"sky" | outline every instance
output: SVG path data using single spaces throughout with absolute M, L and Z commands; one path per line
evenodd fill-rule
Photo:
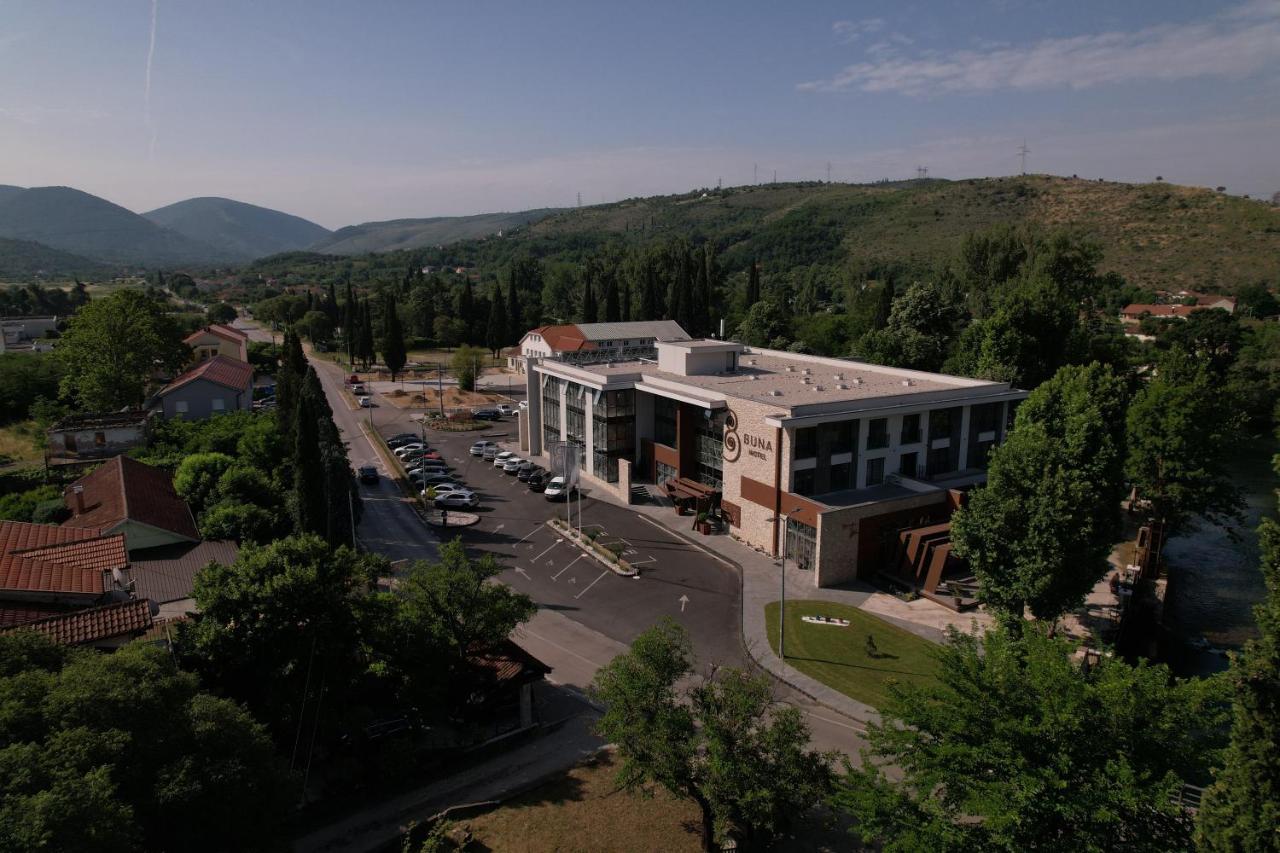
M 1141 182 L 1156 178 L 1266 197 L 1280 190 L 1280 0 L 1132 0 L 891 2 L 485 2 L 242 0 L 0 0 L 0 184 L 75 186 L 140 212 L 194 196 L 219 195 L 295 213 L 332 228 L 364 221 L 576 205 L 723 185 L 827 179 L 856 182 L 914 177 L 921 166 L 933 177 L 958 178 L 1017 174 L 1025 139 L 1027 171 Z

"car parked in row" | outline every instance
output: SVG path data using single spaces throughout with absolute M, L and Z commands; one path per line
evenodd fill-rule
M 397 457 L 402 459 L 406 456 L 416 451 L 426 451 L 426 445 L 420 442 L 411 442 L 402 445 L 394 449 L 394 453 Z
M 479 409 L 472 412 L 473 419 L 477 420 L 498 421 L 502 419 L 502 414 L 496 409 Z
M 409 476 L 410 481 L 416 485 L 421 489 L 430 486 L 435 486 L 443 484 L 457 484 L 450 474 L 443 472 L 432 473 L 416 472 Z
M 526 461 L 517 456 L 513 456 L 504 463 L 502 468 L 503 472 L 510 475 L 517 473 L 522 465 L 526 464 Z
M 546 484 L 546 473 L 540 470 L 531 473 L 526 481 L 529 490 L 536 493 L 542 492 L 545 488 Z
M 554 501 L 563 500 L 571 496 L 573 489 L 567 482 L 566 478 L 562 476 L 557 476 L 548 481 L 543 492 L 544 496 L 547 500 Z
M 456 508 L 473 508 L 479 505 L 479 498 L 474 492 L 466 491 L 453 491 L 435 498 L 434 503 L 437 508 L 451 509 Z
M 482 459 L 486 461 L 493 461 L 500 452 L 499 446 L 495 443 L 483 450 Z
M 425 445 L 419 435 L 411 433 L 401 433 L 386 439 L 387 445 L 394 450 L 408 444 L 416 443 Z
M 492 448 L 496 454 L 498 445 L 492 441 L 482 440 L 474 443 L 470 449 L 471 456 L 483 456 L 487 449 Z
M 515 413 L 510 405 L 505 403 L 496 405 L 496 409 L 502 416 L 511 416 Z
M 429 494 L 432 498 L 455 492 L 469 492 L 473 491 L 463 484 L 455 482 L 446 482 L 431 485 L 420 490 L 422 496 L 426 498 Z
M 535 463 L 528 461 L 524 461 L 519 467 L 516 472 L 517 479 L 523 482 L 527 482 L 530 477 L 536 472 L 542 471 Z
M 516 454 L 512 451 L 501 451 L 493 456 L 493 465 L 495 468 L 502 469 L 510 459 L 515 458 Z

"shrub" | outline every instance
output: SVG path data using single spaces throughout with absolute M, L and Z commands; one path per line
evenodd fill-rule
M 52 502 L 56 500 L 61 503 L 59 490 L 55 486 L 43 485 L 29 490 L 0 497 L 0 520 L 31 522 L 38 507 L 42 504 Z
M 71 511 L 60 497 L 59 498 L 42 501 L 35 506 L 31 516 L 31 521 L 38 524 L 59 524 L 71 517 Z

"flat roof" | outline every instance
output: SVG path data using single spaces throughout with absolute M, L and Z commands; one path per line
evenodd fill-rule
M 892 406 L 955 398 L 979 398 L 1003 395 L 1018 397 L 1026 395 L 1005 383 L 888 367 L 857 361 L 759 349 L 744 348 L 735 371 L 706 374 L 684 375 L 660 370 L 652 359 L 568 366 L 552 361 L 539 362 L 535 369 L 550 375 L 608 386 L 634 382 L 636 388 L 657 394 L 687 392 L 701 398 L 726 400 L 736 398 L 776 406 L 783 417 L 817 416 L 854 408 L 868 408 L 867 402 Z M 708 346 L 741 346 L 723 341 L 686 341 L 670 345 L 685 347 Z

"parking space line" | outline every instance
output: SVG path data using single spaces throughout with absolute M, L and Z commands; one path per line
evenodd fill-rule
M 553 543 L 542 552 L 531 559 L 531 563 L 535 563 L 548 553 L 564 540 L 563 539 L 557 538 Z
M 590 584 L 586 587 L 574 597 L 575 600 L 579 599 L 597 583 L 607 575 L 611 573 L 606 569 Z
M 581 554 L 573 560 L 553 576 L 550 578 L 554 581 L 558 580 L 558 577 L 579 560 L 586 555 Z
M 517 545 L 521 544 L 531 537 L 535 533 L 539 531 L 544 525 L 540 524 L 536 526 L 527 534 L 515 543 Z

